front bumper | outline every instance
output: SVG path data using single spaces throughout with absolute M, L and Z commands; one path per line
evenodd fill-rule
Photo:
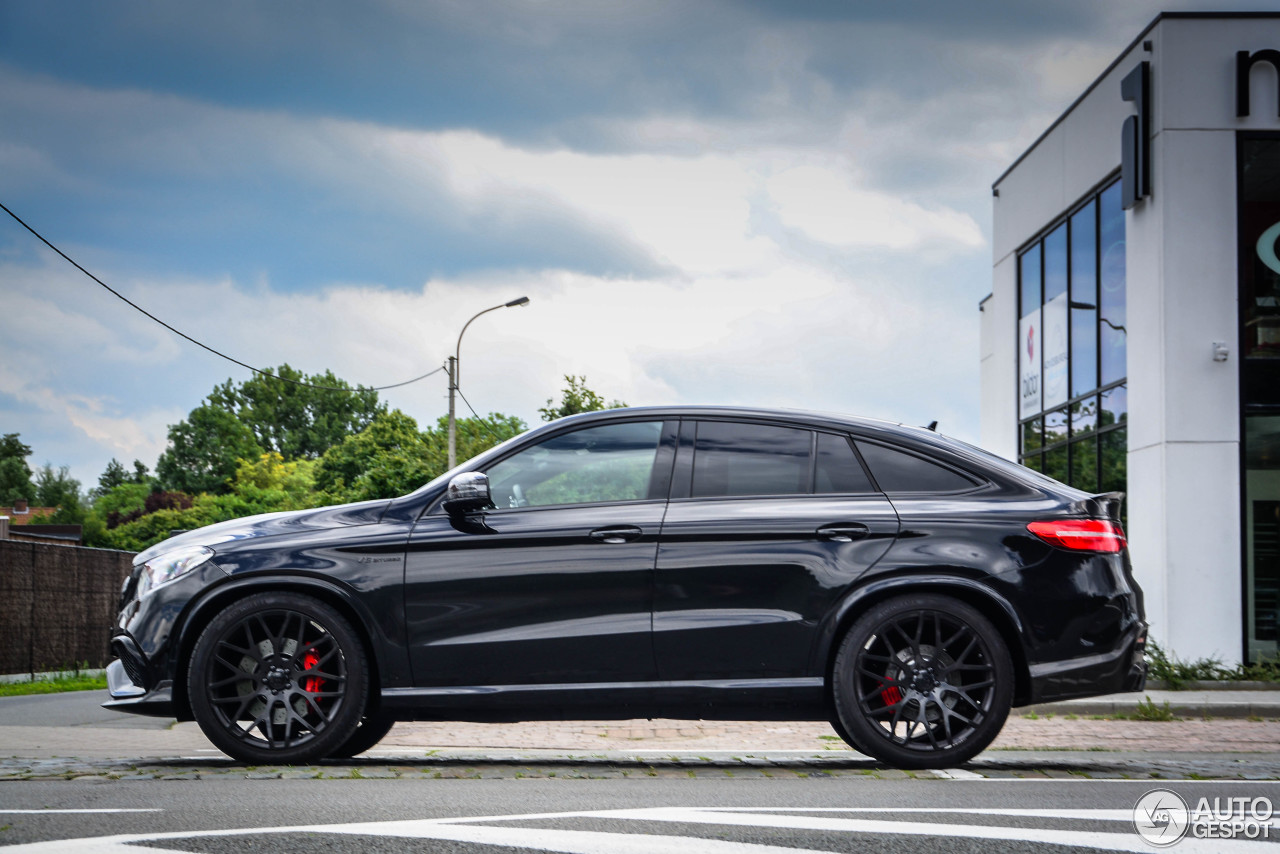
M 1138 622 L 1130 628 L 1116 648 L 1102 653 L 1047 663 L 1033 664 L 1029 667 L 1031 694 L 1028 704 L 1048 702 L 1083 697 L 1142 691 L 1145 687 L 1147 672 L 1145 653 L 1147 626 L 1145 622 Z
M 120 659 L 111 661 L 106 670 L 110 699 L 101 706 L 112 710 L 150 716 L 167 717 L 174 717 L 174 705 L 172 695 L 172 682 L 163 681 L 150 691 L 134 682 Z

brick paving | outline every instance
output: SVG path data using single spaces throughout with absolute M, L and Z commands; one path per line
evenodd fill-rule
M 590 721 L 506 724 L 404 722 L 396 725 L 376 750 L 388 753 L 392 748 L 541 749 L 568 751 L 657 751 L 738 750 L 803 751 L 848 749 L 828 724 L 819 722 L 789 722 L 781 723 L 644 720 L 595 722 Z M 1012 716 L 991 749 L 996 750 L 1090 750 L 1205 753 L 1280 753 L 1280 721 L 1254 721 L 1239 719 L 1164 721 L 1160 722 Z

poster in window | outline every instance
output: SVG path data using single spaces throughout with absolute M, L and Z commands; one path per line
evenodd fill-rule
M 1039 414 L 1042 409 L 1041 380 L 1041 309 L 1038 308 L 1020 319 L 1019 324 L 1019 418 L 1025 419 Z
M 1065 403 L 1068 398 L 1068 297 L 1065 292 L 1045 304 L 1043 308 L 1043 408 L 1051 408 Z

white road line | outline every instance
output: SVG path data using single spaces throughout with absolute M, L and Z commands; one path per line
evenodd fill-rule
M 803 830 L 883 835 L 1005 840 L 1147 854 L 1151 849 L 1136 833 L 1062 830 L 1033 827 L 1010 827 L 833 817 L 793 814 L 817 809 L 798 808 L 788 813 L 776 812 L 788 808 L 699 808 L 669 807 L 337 824 L 155 833 L 54 841 L 8 846 L 4 854 L 136 854 L 138 841 L 154 845 L 165 840 L 300 833 L 355 835 L 442 840 L 577 854 L 646 854 L 656 849 L 682 854 L 795 854 L 798 848 L 690 837 L 541 828 L 493 826 L 493 822 L 583 818 L 612 819 L 625 822 L 655 822 Z M 845 813 L 875 812 L 885 816 L 930 813 L 966 813 L 1028 817 L 1088 819 L 1115 821 L 1127 810 L 1085 810 L 872 808 L 838 808 Z M 1245 840 L 1201 840 L 1189 838 L 1179 843 L 1178 854 L 1266 851 L 1277 851 L 1269 842 Z
M 163 813 L 164 809 L 126 809 L 122 807 L 118 809 L 0 809 L 0 816 L 67 816 L 67 814 L 117 813 Z
M 632 810 L 596 811 L 590 815 L 599 818 L 621 818 L 676 823 L 712 824 L 790 829 L 882 834 L 897 836 L 932 836 L 958 838 L 1011 840 L 1147 854 L 1152 849 L 1136 834 L 1089 831 L 1068 831 L 1027 827 L 982 826 L 961 824 L 915 823 L 887 820 L 822 818 L 796 815 L 738 814 L 689 808 L 653 808 Z M 1184 839 L 1179 845 L 1179 853 L 1214 854 L 1218 852 L 1277 851 L 1270 843 L 1241 840 L 1206 840 Z

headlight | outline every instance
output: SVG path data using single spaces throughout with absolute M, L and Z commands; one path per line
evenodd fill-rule
M 144 564 L 138 580 L 138 597 L 141 598 L 156 588 L 172 581 L 196 568 L 213 557 L 214 553 L 212 549 L 202 546 L 191 546 L 177 549 L 151 559 Z

